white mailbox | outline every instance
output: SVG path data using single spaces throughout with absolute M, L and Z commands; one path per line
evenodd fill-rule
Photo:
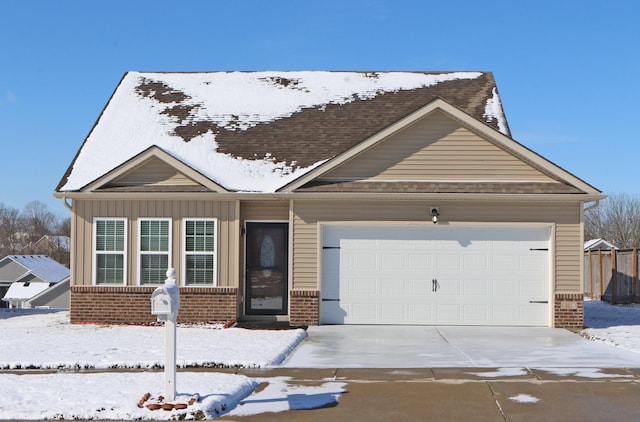
M 180 306 L 180 295 L 175 276 L 175 269 L 171 268 L 166 272 L 167 278 L 164 285 L 155 289 L 151 297 L 151 313 L 157 316 L 158 321 L 165 321 L 165 398 L 170 402 L 175 400 L 176 391 L 175 387 L 176 379 L 176 324 L 177 316 Z
M 175 282 L 175 269 L 172 273 L 168 270 L 167 275 L 168 277 L 165 282 L 166 285 L 156 288 L 151 297 L 151 314 L 157 316 L 158 321 L 166 321 L 170 319 L 175 321 L 180 307 L 180 298 L 179 289 Z

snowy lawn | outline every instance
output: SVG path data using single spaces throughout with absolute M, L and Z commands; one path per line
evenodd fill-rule
M 611 305 L 602 301 L 595 301 L 585 300 L 585 326 L 588 327 L 580 332 L 581 335 L 591 340 L 606 343 L 619 348 L 635 352 L 640 353 L 640 304 L 618 305 Z
M 0 351 L 0 369 L 11 370 L 29 368 L 70 370 L 65 373 L 47 373 L 20 375 L 6 373 L 0 374 L 0 419 L 193 419 L 212 418 L 236 406 L 239 401 L 252 393 L 260 381 L 240 375 L 206 372 L 178 372 L 176 379 L 177 396 L 174 403 L 188 404 L 187 409 L 162 410 L 150 411 L 146 405 L 161 403 L 164 392 L 164 372 L 117 372 L 117 369 L 143 369 L 160 368 L 164 363 L 164 326 L 122 326 L 70 325 L 67 311 L 54 312 L 23 310 L 0 310 L 0 331 L 4 337 Z M 232 367 L 262 367 L 279 365 L 306 335 L 305 330 L 248 330 L 236 328 L 223 329 L 211 326 L 177 326 L 177 367 L 201 366 Z M 100 373 L 80 373 L 74 369 L 115 369 Z M 150 398 L 142 400 L 147 392 Z

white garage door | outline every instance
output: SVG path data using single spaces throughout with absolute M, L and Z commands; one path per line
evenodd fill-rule
M 508 226 L 380 225 L 322 225 L 321 292 L 320 320 L 322 324 L 411 324 L 548 326 L 550 321 L 549 242 L 551 228 L 546 226 Z

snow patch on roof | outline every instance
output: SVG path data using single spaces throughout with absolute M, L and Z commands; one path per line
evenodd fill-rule
M 273 192 L 280 187 L 289 183 L 301 175 L 311 170 L 326 161 L 321 161 L 305 168 L 297 168 L 285 162 L 277 162 L 269 155 L 252 160 L 248 160 L 217 152 L 217 146 L 214 135 L 209 132 L 192 139 L 188 144 L 178 145 L 180 150 L 166 151 L 201 173 L 207 175 L 220 185 L 230 190 L 249 192 Z M 212 170 L 216 171 L 212 177 Z
M 436 74 L 409 72 L 308 72 L 223 72 L 201 73 L 147 73 L 131 72 L 126 75 L 81 149 L 66 182 L 60 191 L 79 190 L 153 145 L 157 146 L 227 189 L 254 192 L 273 192 L 320 165 L 324 161 L 302 168 L 292 163 L 276 162 L 268 156 L 247 160 L 218 152 L 215 137 L 215 130 L 246 130 L 257 125 L 289 117 L 304 108 L 317 108 L 321 110 L 329 104 L 340 104 L 369 99 L 384 93 L 421 88 L 452 80 L 475 79 L 482 76 L 482 72 L 451 72 Z M 198 125 L 199 135 L 187 141 L 176 133 L 176 129 L 193 126 Z
M 488 99 L 485 105 L 485 111 L 483 115 L 489 123 L 496 119 L 498 125 L 499 131 L 505 135 L 509 135 L 509 133 L 506 122 L 506 118 L 503 111 L 500 98 L 497 91 L 495 86 L 492 91 L 492 97 Z
M 442 82 L 463 79 L 474 79 L 481 76 L 482 72 L 455 72 L 436 74 L 430 74 L 406 72 L 327 72 L 304 71 L 302 72 L 245 72 L 192 74 L 187 77 L 179 73 L 155 74 L 136 74 L 141 78 L 161 82 L 182 93 L 187 97 L 182 103 L 195 106 L 191 111 L 195 120 L 210 121 L 229 130 L 245 130 L 258 124 L 285 118 L 304 108 L 321 107 L 330 104 L 344 104 L 358 100 L 366 100 L 386 92 L 421 88 L 431 86 Z

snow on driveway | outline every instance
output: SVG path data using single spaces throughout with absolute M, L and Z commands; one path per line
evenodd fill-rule
M 313 408 L 337 401 L 344 388 L 344 383 L 327 380 L 320 385 L 301 390 L 300 385 L 290 385 L 286 377 L 271 378 L 266 388 L 255 390 L 264 379 L 257 379 L 240 375 L 215 372 L 178 372 L 176 382 L 177 392 L 176 403 L 193 403 L 183 410 L 151 411 L 144 406 L 158 402 L 164 392 L 163 373 L 144 370 L 161 367 L 164 361 L 164 327 L 126 326 L 70 325 L 67 311 L 54 312 L 9 310 L 0 310 L 0 331 L 3 335 L 3 345 L 0 349 L 0 367 L 6 370 L 0 374 L 0 419 L 142 419 L 213 418 L 221 414 L 241 415 L 301 408 Z M 223 366 L 266 367 L 279 365 L 307 334 L 301 330 L 270 330 L 218 329 L 208 326 L 179 326 L 177 334 L 178 366 Z M 585 337 L 640 354 L 640 305 L 613 306 L 597 301 L 585 301 L 585 324 L 589 327 L 580 333 Z M 7 373 L 18 368 L 64 369 L 56 372 L 24 375 Z M 82 368 L 117 369 L 98 373 L 74 371 Z M 123 369 L 140 368 L 140 371 L 116 372 Z M 512 400 L 525 401 L 533 399 L 517 396 Z M 146 393 L 150 395 L 149 399 L 140 403 Z

